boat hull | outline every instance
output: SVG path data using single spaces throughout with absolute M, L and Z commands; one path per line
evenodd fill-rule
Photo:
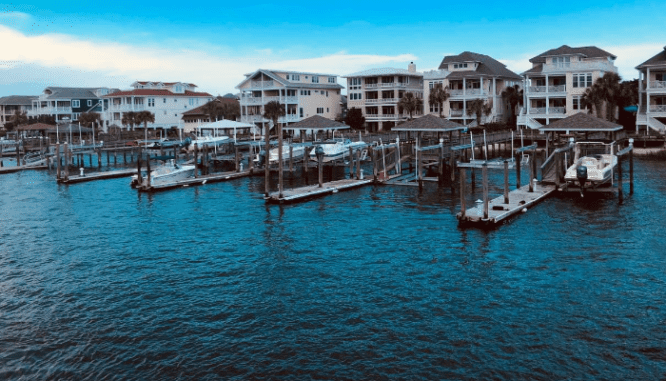
M 564 179 L 569 184 L 577 184 L 584 187 L 596 187 L 605 184 L 610 183 L 617 164 L 617 158 L 615 155 L 605 154 L 600 155 L 584 156 L 578 160 L 571 166 L 567 170 Z M 585 178 L 579 178 L 577 172 L 577 168 L 582 166 L 587 168 Z

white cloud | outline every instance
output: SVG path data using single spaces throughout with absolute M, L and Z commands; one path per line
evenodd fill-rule
M 135 80 L 167 81 L 183 81 L 197 84 L 200 90 L 216 94 L 236 91 L 234 87 L 245 78 L 243 74 L 252 72 L 258 68 L 329 73 L 342 75 L 373 67 L 399 64 L 406 68 L 408 62 L 417 59 L 413 54 L 402 54 L 394 56 L 380 55 L 352 55 L 342 52 L 311 58 L 292 58 L 286 53 L 277 53 L 269 49 L 258 51 L 256 56 L 217 55 L 209 53 L 210 49 L 173 49 L 151 46 L 129 45 L 106 41 L 98 42 L 88 41 L 61 34 L 47 34 L 36 36 L 28 36 L 8 27 L 0 25 L 0 41 L 5 42 L 0 54 L 0 72 L 13 69 L 11 78 L 5 77 L 4 83 L 38 83 L 44 87 L 51 85 L 70 86 L 104 86 L 126 88 Z
M 656 43 L 643 43 L 645 44 L 629 45 L 615 45 L 601 46 L 599 47 L 617 56 L 615 64 L 618 68 L 619 73 L 623 80 L 630 80 L 638 78 L 638 71 L 634 68 L 639 65 L 664 49 L 664 45 Z

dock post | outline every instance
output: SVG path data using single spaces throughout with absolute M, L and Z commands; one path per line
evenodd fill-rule
M 462 168 L 458 169 L 460 170 L 460 191 L 461 213 L 461 220 L 464 219 L 466 211 L 466 203 L 465 199 L 466 187 L 466 175 L 465 168 L 460 167 Z
M 123 149 L 123 165 L 126 165 L 127 164 L 126 151 L 127 150 Z
M 141 148 L 139 148 L 139 154 L 137 158 L 137 171 L 138 187 L 141 187 L 143 184 L 143 180 L 141 172 L 141 165 L 142 167 L 141 158 Z
M 471 168 L 471 185 L 472 189 L 475 189 L 476 184 L 475 177 L 476 179 L 475 172 L 475 168 Z
M 445 173 L 444 169 L 445 165 L 444 150 L 444 139 L 442 138 L 441 137 L 439 141 L 440 145 L 439 166 L 439 180 L 438 178 L 439 186 L 441 187 L 443 186 L 444 178 L 444 173 Z
M 634 182 L 633 177 L 634 179 L 633 172 L 633 147 L 634 139 L 629 139 L 629 143 L 632 148 L 629 152 L 629 175 L 630 189 L 629 194 L 633 196 L 634 190 Z
M 509 175 L 508 160 L 504 160 L 504 202 L 505 204 L 509 204 Z
M 529 192 L 534 192 L 534 185 L 535 187 L 534 181 L 536 178 L 536 149 L 532 151 L 532 156 L 530 160 L 530 169 L 529 188 Z
M 148 153 L 146 160 L 147 176 L 147 180 L 146 185 L 144 189 L 148 189 L 151 185 L 151 176 L 150 161 L 150 157 Z M 195 175 L 196 173 L 196 167 L 195 169 Z
M 281 198 L 283 197 L 283 172 L 284 168 L 283 153 L 283 138 L 282 127 L 279 123 L 277 126 L 278 138 L 278 172 L 279 170 L 278 177 L 278 197 Z M 267 152 L 267 161 L 269 156 Z
M 252 149 L 251 149 L 247 152 L 249 152 L 248 157 L 248 163 L 249 173 L 252 174 L 253 174 L 254 170 L 254 154 L 252 151 Z
M 487 163 L 484 162 L 483 166 L 482 167 L 483 196 L 483 200 L 484 208 L 483 207 L 484 220 L 488 220 L 489 210 L 489 204 L 488 193 L 489 189 L 488 180 L 488 174 Z
M 360 165 L 361 159 L 360 161 L 361 156 L 361 152 L 362 151 L 358 150 L 356 152 L 356 178 L 357 180 L 360 179 Z
M 354 177 L 354 151 L 352 147 L 349 147 L 349 179 L 353 179 Z
M 520 154 L 515 154 L 514 161 L 516 169 L 516 189 L 520 189 L 521 185 L 521 161 L 522 159 Z
M 421 132 L 418 132 L 417 135 L 415 157 L 416 157 L 417 179 L 418 181 L 419 191 L 421 191 L 423 187 L 422 176 L 422 162 L 421 158 L 419 154 L 419 150 L 421 145 Z
M 100 146 L 97 151 L 98 161 L 97 159 L 98 165 L 98 169 L 101 168 L 101 151 L 102 153 L 101 148 Z
M 323 153 L 321 154 L 318 153 L 317 155 L 318 163 L 318 180 L 319 188 L 322 188 L 323 186 Z
M 20 145 L 21 144 L 17 143 L 16 148 L 16 155 L 17 167 L 21 165 L 20 156 Z
M 60 143 L 56 143 L 56 151 L 57 169 L 57 180 L 59 180 L 61 176 L 61 170 L 60 151 Z
M 369 154 L 371 155 L 371 159 L 373 164 L 373 181 L 377 181 L 377 173 L 378 175 L 377 168 L 376 157 L 375 152 L 372 146 L 370 147 L 369 148 Z
M 107 149 L 106 153 L 107 151 L 107 167 L 110 166 L 110 153 Z
M 66 142 L 64 146 L 64 160 L 65 164 L 64 171 L 64 178 L 67 179 L 68 179 L 69 173 L 69 159 L 70 155 L 69 146 L 67 142 Z
M 194 162 L 195 168 L 194 173 L 194 177 L 196 178 L 200 177 L 198 175 L 199 168 L 198 159 L 198 144 L 196 143 L 194 143 Z M 149 161 L 149 158 L 147 158 L 147 161 Z
M 622 160 L 622 156 L 621 156 L 619 157 L 618 158 L 618 193 L 619 203 L 621 204 L 623 201 L 623 185 Z
M 555 181 L 556 189 L 560 190 L 561 182 L 561 176 L 562 160 L 561 158 L 562 154 L 561 152 L 557 152 L 555 158 L 555 170 L 556 174 Z
M 234 146 L 235 152 L 235 169 L 237 173 L 240 172 L 240 161 L 239 152 L 239 148 L 238 146 Z
M 396 137 L 396 174 L 400 175 L 402 171 L 402 167 L 400 153 L 401 155 L 400 148 L 400 141 L 399 137 Z
M 117 166 L 117 150 L 115 150 L 113 151 L 114 157 L 114 166 Z

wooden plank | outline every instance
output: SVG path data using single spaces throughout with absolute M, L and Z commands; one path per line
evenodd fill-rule
M 180 187 L 184 187 L 202 185 L 209 183 L 219 182 L 229 180 L 250 176 L 254 174 L 260 174 L 264 169 L 257 170 L 256 167 L 252 173 L 248 170 L 240 172 L 232 171 L 207 175 L 201 176 L 191 178 L 171 183 L 150 186 L 150 187 L 143 186 L 136 188 L 142 192 L 148 192 L 164 190 Z
M 117 171 L 99 172 L 81 175 L 71 176 L 66 179 L 62 178 L 57 180 L 58 183 L 73 184 L 97 180 L 110 179 L 114 178 L 127 177 L 138 173 L 137 169 L 133 169 L 115 170 Z
M 319 184 L 296 188 L 288 190 L 284 190 L 282 193 L 282 197 L 280 197 L 279 192 L 274 192 L 264 199 L 269 203 L 284 203 L 300 201 L 310 198 L 335 193 L 341 190 L 349 189 L 363 186 L 372 183 L 372 179 L 357 180 L 353 179 L 344 179 L 325 183 L 320 188 Z

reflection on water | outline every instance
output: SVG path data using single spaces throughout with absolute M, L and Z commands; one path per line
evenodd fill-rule
M 663 230 L 666 169 L 662 163 L 637 160 L 636 192 L 620 206 L 615 197 L 586 198 L 554 197 L 494 230 L 458 229 L 459 194 L 429 183 L 420 194 L 417 187 L 370 186 L 295 205 L 266 206 L 261 176 L 138 196 L 123 178 L 72 186 L 56 185 L 49 173 L 36 171 L 2 176 L 0 187 L 0 379 L 204 379 L 303 378 L 390 379 L 659 379 L 666 371 L 666 335 L 664 331 L 665 267 Z M 502 195 L 502 173 L 491 171 L 491 195 Z M 468 197 L 468 205 L 481 196 L 480 185 Z M 289 187 L 304 182 L 295 176 Z

